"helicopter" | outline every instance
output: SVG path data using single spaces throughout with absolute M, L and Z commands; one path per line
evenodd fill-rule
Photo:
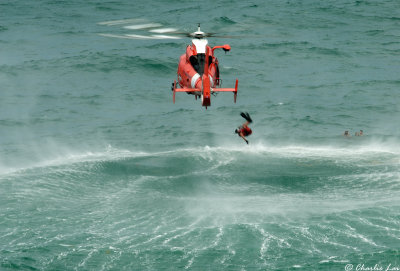
M 184 92 L 194 95 L 196 100 L 201 97 L 202 106 L 207 107 L 211 105 L 211 95 L 215 95 L 219 92 L 232 92 L 234 95 L 234 102 L 236 102 L 238 87 L 238 78 L 234 88 L 221 88 L 222 82 L 219 70 L 219 63 L 214 53 L 216 49 L 221 49 L 227 52 L 232 49 L 229 44 L 214 46 L 212 49 L 208 44 L 207 37 L 222 37 L 211 33 L 206 33 L 201 31 L 199 22 L 197 31 L 192 33 L 181 32 L 174 28 L 162 28 L 162 25 L 157 23 L 149 23 L 142 19 L 125 19 L 123 20 L 109 21 L 97 23 L 100 25 L 111 26 L 122 25 L 124 29 L 136 31 L 136 34 L 117 34 L 99 33 L 100 36 L 115 38 L 147 40 L 174 39 L 181 39 L 182 36 L 191 37 L 193 42 L 186 47 L 186 53 L 180 56 L 177 72 L 177 80 L 173 81 L 171 89 L 173 93 L 173 103 L 175 103 L 175 97 L 177 92 Z
M 172 84 L 171 90 L 173 91 L 173 103 L 175 103 L 176 92 L 185 92 L 194 95 L 196 100 L 200 97 L 202 105 L 206 108 L 211 105 L 211 94 L 215 95 L 219 92 L 233 92 L 234 96 L 234 102 L 236 102 L 238 87 L 238 79 L 236 79 L 235 88 L 221 88 L 222 79 L 220 78 L 219 63 L 214 53 L 216 49 L 221 49 L 227 52 L 231 50 L 231 46 L 227 44 L 214 46 L 212 49 L 208 44 L 206 37 L 214 35 L 212 33 L 208 34 L 201 31 L 199 23 L 198 28 L 196 32 L 190 33 L 189 36 L 192 37 L 192 44 L 186 47 L 186 53 L 180 56 L 177 73 L 179 87 L 178 89 L 176 79 Z

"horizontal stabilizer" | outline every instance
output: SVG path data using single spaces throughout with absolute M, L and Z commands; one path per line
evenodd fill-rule
M 175 103 L 175 96 L 176 92 L 185 92 L 189 93 L 196 92 L 198 92 L 194 94 L 200 96 L 199 92 L 203 95 L 204 95 L 203 105 L 207 107 L 207 106 L 211 105 L 209 104 L 210 94 L 210 87 L 208 87 L 208 94 L 206 93 L 202 93 L 202 89 L 194 88 L 176 88 L 177 84 L 175 79 L 172 87 L 173 95 L 173 103 Z M 215 88 L 211 89 L 211 93 L 216 92 L 233 92 L 234 94 L 234 102 L 236 103 L 237 94 L 238 88 L 238 81 L 236 78 L 236 81 L 235 88 Z M 208 98 L 208 103 L 206 106 L 204 103 L 205 99 L 206 101 Z
M 234 94 L 234 102 L 236 103 L 237 94 L 238 86 L 238 79 L 236 79 L 235 88 L 216 88 L 212 89 L 212 92 L 233 92 Z

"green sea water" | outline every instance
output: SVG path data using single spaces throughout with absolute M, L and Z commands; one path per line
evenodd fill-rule
M 400 270 L 400 76 L 400 2 L 396 1 L 202 1 L 46 1 L 0 1 L 0 270 L 360 270 Z M 125 27 L 146 23 L 193 33 L 200 22 L 202 30 L 233 37 L 208 39 L 211 46 L 229 44 L 233 49 L 228 53 L 216 51 L 224 87 L 233 87 L 237 77 L 239 81 L 237 104 L 229 92 L 213 97 L 207 111 L 193 96 L 179 93 L 172 104 L 171 83 L 175 80 L 178 61 L 191 39 L 122 39 L 100 35 L 148 34 L 148 30 L 133 30 Z M 249 146 L 233 132 L 242 122 L 241 111 L 248 111 L 253 119 Z M 364 137 L 353 136 L 360 130 L 364 130 Z M 342 137 L 345 130 L 350 131 L 351 138 Z

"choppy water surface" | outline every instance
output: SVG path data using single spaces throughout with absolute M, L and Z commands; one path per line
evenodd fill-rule
M 339 1 L 328 3 L 314 1 L 226 2 L 214 3 L 121 1 L 105 2 L 85 1 L 5 1 L 0 4 L 0 132 L 0 270 L 346 270 L 380 267 L 400 268 L 400 213 L 399 76 L 399 3 L 395 1 Z M 227 54 L 217 52 L 224 87 L 230 87 L 239 79 L 238 101 L 234 105 L 231 93 L 212 97 L 212 106 L 206 110 L 188 94 L 177 94 L 176 104 L 172 104 L 171 82 L 175 79 L 178 60 L 190 39 L 148 40 L 120 39 L 98 35 L 105 33 L 120 35 L 135 32 L 124 27 L 139 23 L 157 24 L 186 31 L 195 31 L 197 22 L 202 22 L 202 30 L 238 36 L 238 38 L 208 39 L 211 45 L 230 43 L 232 51 Z M 242 121 L 240 111 L 249 111 L 254 121 L 249 146 L 232 132 Z M 365 136 L 345 138 L 341 135 L 348 129 L 351 135 L 364 129 Z M 125 23 L 103 23 L 128 19 Z

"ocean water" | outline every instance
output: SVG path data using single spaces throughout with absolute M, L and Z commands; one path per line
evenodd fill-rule
M 400 12 L 400 2 L 395 0 L 335 1 L 153 1 L 52 1 L 2 0 L 0 4 L 0 270 L 360 270 L 400 270 Z M 224 87 L 233 87 L 236 77 L 240 80 L 237 103 L 233 103 L 233 94 L 226 93 L 213 97 L 207 110 L 190 95 L 179 93 L 172 104 L 171 83 L 175 80 L 178 61 L 191 39 L 122 39 L 114 37 L 129 34 L 150 34 L 146 29 L 132 30 L 123 27 L 147 23 L 192 32 L 200 22 L 203 30 L 233 37 L 208 39 L 211 46 L 229 43 L 233 49 L 229 53 L 217 52 Z M 243 122 L 240 111 L 248 111 L 254 120 L 248 145 L 232 131 Z M 364 137 L 353 136 L 360 129 L 364 130 Z M 342 137 L 346 129 L 353 137 Z

